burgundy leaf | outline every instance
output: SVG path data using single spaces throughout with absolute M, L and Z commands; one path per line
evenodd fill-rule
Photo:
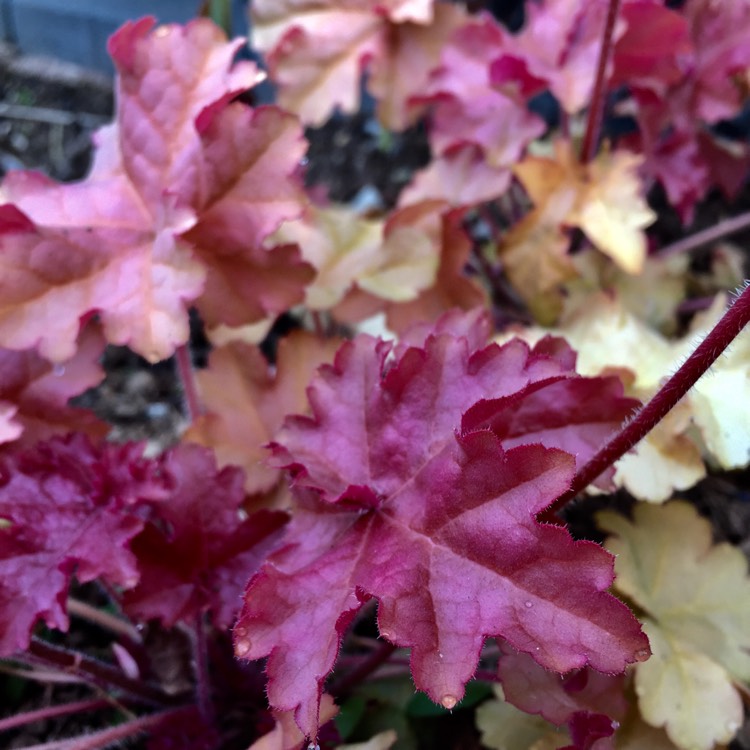
M 113 445 L 93 446 L 85 436 L 73 434 L 65 438 L 55 438 L 26 451 L 8 452 L 0 457 L 0 648 L 0 654 L 7 655 L 28 646 L 31 629 L 37 620 L 44 619 L 48 626 L 65 630 L 69 624 L 64 604 L 73 572 L 81 583 L 100 578 L 126 588 L 135 585 L 138 579 L 137 561 L 129 549 L 129 542 L 144 526 L 138 510 L 142 501 L 165 499 L 169 491 L 166 477 L 160 472 L 159 463 L 142 459 L 142 445 Z
M 154 517 L 134 540 L 131 547 L 137 558 L 142 577 L 137 587 L 125 594 L 125 608 L 138 618 L 158 618 L 165 627 L 172 627 L 180 620 L 186 620 L 203 611 L 211 611 L 216 626 L 227 627 L 231 625 L 239 609 L 243 590 L 249 579 L 256 571 L 275 538 L 275 533 L 288 521 L 285 513 L 262 510 L 243 520 L 240 509 L 245 497 L 243 472 L 231 466 L 218 471 L 213 451 L 194 445 L 182 445 L 169 453 L 164 459 L 165 469 L 173 479 L 174 489 L 169 501 L 155 506 Z

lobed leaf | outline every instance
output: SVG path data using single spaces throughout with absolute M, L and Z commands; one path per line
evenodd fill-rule
M 573 455 L 536 443 L 506 450 L 490 428 L 459 431 L 463 412 L 483 397 L 510 395 L 532 383 L 571 377 L 569 349 L 546 341 L 534 352 L 518 341 L 474 351 L 466 339 L 446 333 L 428 336 L 422 347 L 405 347 L 389 362 L 389 345 L 363 336 L 341 347 L 333 366 L 324 366 L 308 391 L 314 416 L 290 418 L 280 433 L 274 455 L 294 472 L 298 503 L 283 544 L 250 583 L 234 636 L 237 655 L 250 659 L 268 656 L 269 700 L 278 709 L 294 710 L 300 729 L 314 737 L 318 722 L 318 700 L 324 679 L 333 667 L 341 637 L 364 600 L 378 598 L 380 635 L 399 646 L 411 648 L 412 673 L 417 687 L 448 708 L 455 706 L 474 671 L 484 639 L 492 634 L 502 637 L 548 668 L 563 672 L 589 664 L 602 671 L 619 672 L 629 662 L 648 656 L 647 641 L 625 607 L 605 592 L 612 579 L 611 559 L 596 544 L 573 541 L 563 528 L 542 525 L 534 518 L 567 488 L 574 471 Z
M 241 516 L 241 507 L 245 497 L 242 470 L 228 467 L 218 471 L 212 452 L 199 446 L 182 445 L 172 450 L 164 458 L 163 469 L 172 481 L 170 500 L 155 507 L 153 517 L 131 543 L 141 576 L 139 584 L 124 594 L 124 605 L 127 611 L 142 619 L 158 619 L 165 628 L 173 627 L 178 621 L 191 622 L 199 613 L 210 612 L 216 627 L 225 628 L 232 624 L 239 608 L 241 595 L 249 577 L 254 573 L 274 542 L 277 531 L 288 521 L 285 513 L 260 510 L 244 520 Z
M 0 654 L 9 655 L 28 646 L 32 627 L 41 618 L 49 627 L 65 630 L 68 625 L 65 603 L 72 575 L 82 583 L 101 578 L 111 584 L 128 588 L 137 584 L 140 569 L 128 545 L 145 525 L 140 508 L 145 501 L 161 501 L 169 495 L 169 483 L 156 462 L 142 459 L 142 447 L 137 445 L 106 445 L 95 448 L 84 435 L 74 434 L 64 438 L 56 438 L 29 449 L 0 455 L 0 594 Z
M 750 663 L 748 635 L 750 631 L 750 581 L 744 554 L 727 544 L 712 545 L 710 524 L 685 502 L 673 502 L 663 506 L 636 505 L 633 521 L 610 512 L 598 514 L 599 526 L 615 535 L 607 540 L 607 546 L 616 556 L 616 588 L 645 612 L 644 627 L 652 644 L 653 656 L 649 663 L 636 666 L 635 684 L 641 715 L 651 726 L 664 727 L 671 740 L 680 748 L 708 750 L 716 744 L 729 743 L 743 721 L 742 699 L 734 683 L 749 681 Z
M 229 44 L 215 26 L 202 18 L 182 27 L 174 25 L 154 29 L 150 18 L 124 25 L 111 39 L 109 48 L 118 71 L 116 123 L 97 133 L 97 151 L 90 176 L 78 184 L 60 185 L 32 172 L 11 173 L 3 182 L 3 196 L 12 203 L 0 208 L 0 291 L 4 301 L 0 313 L 0 344 L 15 349 L 38 347 L 42 355 L 58 362 L 72 357 L 80 318 L 99 312 L 108 341 L 129 346 L 153 362 L 167 357 L 188 338 L 187 305 L 196 302 L 210 323 L 248 324 L 300 301 L 312 273 L 291 247 L 269 252 L 260 242 L 284 220 L 300 213 L 299 186 L 291 176 L 304 149 L 301 129 L 294 119 L 274 108 L 255 111 L 229 100 L 263 78 L 253 63 L 231 64 L 241 39 Z

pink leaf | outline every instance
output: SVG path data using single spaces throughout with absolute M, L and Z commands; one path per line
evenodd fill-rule
M 32 351 L 0 350 L 0 399 L 15 405 L 14 412 L 20 432 L 11 439 L 23 436 L 23 444 L 28 445 L 61 432 L 67 432 L 73 429 L 101 437 L 108 431 L 107 426 L 85 410 L 71 407 L 67 404 L 72 397 L 99 383 L 105 376 L 98 362 L 103 350 L 104 342 L 96 325 L 90 323 L 79 339 L 77 353 L 72 359 L 54 366 Z M 5 442 L 0 435 L 0 443 Z
M 253 63 L 232 63 L 241 39 L 228 44 L 216 26 L 201 18 L 183 27 L 172 25 L 153 29 L 150 18 L 127 24 L 111 38 L 110 46 L 118 71 L 118 105 L 115 124 L 98 132 L 94 165 L 88 178 L 78 184 L 58 185 L 39 175 L 22 172 L 7 176 L 2 191 L 17 208 L 0 214 L 0 293 L 8 303 L 0 315 L 0 344 L 13 349 L 37 347 L 42 355 L 59 362 L 73 356 L 79 318 L 99 312 L 108 341 L 129 346 L 152 361 L 167 358 L 188 336 L 187 306 L 203 302 L 211 322 L 250 323 L 300 301 L 311 271 L 289 247 L 278 252 L 261 248 L 261 241 L 285 219 L 298 215 L 300 188 L 293 175 L 302 152 L 301 130 L 291 117 L 274 110 L 255 113 L 244 105 L 227 102 L 263 78 Z
M 490 430 L 456 433 L 466 408 L 489 395 L 508 396 L 531 383 L 564 375 L 566 354 L 551 344 L 535 355 L 519 341 L 472 351 L 466 339 L 445 334 L 429 336 L 423 347 L 408 348 L 389 362 L 389 345 L 362 336 L 341 348 L 333 366 L 324 366 L 308 391 L 314 417 L 289 419 L 274 452 L 296 475 L 298 506 L 284 542 L 249 585 L 235 635 L 236 654 L 249 658 L 268 656 L 269 699 L 278 710 L 294 710 L 302 732 L 315 735 L 322 682 L 333 667 L 342 635 L 365 599 L 379 599 L 379 624 L 382 637 L 412 651 L 411 664 L 415 684 L 449 709 L 462 698 L 464 686 L 474 672 L 485 636 L 499 635 L 549 669 L 562 672 L 588 665 L 614 673 L 648 654 L 647 641 L 628 609 L 605 591 L 612 581 L 612 558 L 597 544 L 573 541 L 563 528 L 540 524 L 535 518 L 568 486 L 574 471 L 574 457 L 563 451 L 530 444 L 507 450 Z
M 422 98 L 434 106 L 431 140 L 440 155 L 453 151 L 456 147 L 470 143 L 482 147 L 488 167 L 508 169 L 519 160 L 526 146 L 544 131 L 544 122 L 527 110 L 526 103 L 490 87 L 490 65 L 507 43 L 506 34 L 492 17 L 486 16 L 467 24 L 455 32 L 444 48 L 440 66 L 433 75 L 427 94 Z
M 0 654 L 7 655 L 28 646 L 31 629 L 37 620 L 43 619 L 49 627 L 67 630 L 68 620 L 65 610 L 67 592 L 73 572 L 81 583 L 101 577 L 113 585 L 131 587 L 139 580 L 135 558 L 128 548 L 129 542 L 144 526 L 137 507 L 145 500 L 163 500 L 168 494 L 168 487 L 156 463 L 141 459 L 142 447 L 135 445 L 94 447 L 83 435 L 72 435 L 65 438 L 55 438 L 30 450 L 7 453 L 0 457 L 0 640 Z

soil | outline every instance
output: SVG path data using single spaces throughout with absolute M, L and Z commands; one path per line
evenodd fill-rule
M 58 61 L 18 57 L 7 47 L 0 47 L 0 176 L 11 169 L 38 169 L 61 181 L 82 179 L 91 163 L 91 134 L 112 117 L 113 99 L 110 80 Z M 348 117 L 337 115 L 321 128 L 307 133 L 310 140 L 306 183 L 336 201 L 356 204 L 365 209 L 378 210 L 392 206 L 415 170 L 429 162 L 429 149 L 422 125 L 401 134 L 386 137 L 367 113 Z M 177 440 L 184 422 L 181 388 L 172 361 L 152 366 L 126 349 L 109 346 L 103 360 L 108 375 L 103 384 L 80 397 L 76 402 L 92 409 L 113 426 L 113 440 L 149 439 L 155 451 Z M 685 494 L 712 522 L 716 539 L 730 541 L 750 556 L 750 470 L 712 475 Z M 89 693 L 74 685 L 39 687 L 14 678 L 3 677 L 0 684 L 5 710 L 25 710 L 55 702 L 75 700 Z M 601 539 L 591 517 L 600 507 L 619 507 L 627 511 L 634 501 L 621 491 L 612 497 L 585 498 L 571 507 L 566 516 L 572 531 L 577 537 Z M 84 726 L 73 726 L 70 719 L 29 726 L 17 734 L 8 748 L 22 747 L 106 725 L 108 717 L 106 711 Z M 712 194 L 699 208 L 694 229 L 712 225 L 721 216 L 750 210 L 750 189 L 745 189 L 730 207 L 720 194 Z M 676 240 L 685 232 L 657 190 L 652 197 L 661 214 L 656 229 L 662 243 Z M 199 321 L 194 319 L 192 340 L 195 366 L 205 365 L 207 347 Z M 86 628 L 78 631 L 85 651 L 97 653 L 99 633 Z M 750 750 L 750 723 L 745 725 L 732 750 Z M 750 232 L 735 239 L 750 247 Z M 699 266 L 706 254 L 697 252 L 694 263 Z M 277 334 L 291 322 L 285 318 L 276 330 Z

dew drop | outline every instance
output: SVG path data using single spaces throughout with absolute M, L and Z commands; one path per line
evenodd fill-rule
M 380 630 L 380 635 L 383 639 L 387 640 L 391 640 L 391 635 L 388 631 L 384 631 Z
M 641 649 L 635 652 L 634 656 L 637 662 L 646 661 L 651 655 L 650 649 L 644 648 L 646 649 Z
M 458 701 L 456 697 L 449 694 L 442 696 L 441 703 L 443 707 L 449 710 L 453 709 L 457 704 Z
M 528 609 L 532 608 L 533 605 L 531 601 L 526 601 L 525 603 L 525 607 Z
M 440 659 L 443 659 L 443 655 L 440 651 L 438 655 Z
M 251 649 L 251 645 L 250 641 L 246 638 L 240 638 L 235 644 L 235 655 L 240 658 L 243 657 L 249 653 Z
M 56 364 L 53 368 L 53 374 L 58 377 L 60 377 L 64 375 L 66 371 L 66 369 L 64 365 L 60 364 Z

